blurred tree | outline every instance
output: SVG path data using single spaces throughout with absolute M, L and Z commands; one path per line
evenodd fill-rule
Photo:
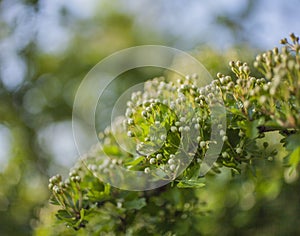
M 0 235 L 30 235 L 40 208 L 48 198 L 47 181 L 50 175 L 59 170 L 63 171 L 68 167 L 63 164 L 68 162 L 54 158 L 50 142 L 53 138 L 50 133 L 44 132 L 47 127 L 53 127 L 53 125 L 62 124 L 61 128 L 70 124 L 71 120 L 73 100 L 78 86 L 85 75 L 99 60 L 117 50 L 140 44 L 142 43 L 140 36 L 132 30 L 132 17 L 108 6 L 106 10 L 102 9 L 102 13 L 88 18 L 82 19 L 63 6 L 57 10 L 61 27 L 70 30 L 69 40 L 68 44 L 57 51 L 49 51 L 47 46 L 40 43 L 40 37 L 48 37 L 47 34 L 56 34 L 49 29 L 42 36 L 40 29 L 45 10 L 46 1 L 23 1 L 0 1 L 0 35 L 1 39 L 0 46 L 2 50 L 0 58 L 0 124 L 7 128 L 11 134 L 10 147 L 5 161 L 1 161 L 0 176 Z M 25 67 L 14 67 L 14 60 L 9 60 L 12 56 Z M 154 40 L 162 41 L 162 37 L 156 37 L 154 29 L 152 35 Z M 60 129 L 59 135 L 63 135 L 64 129 Z M 20 80 L 16 77 L 20 72 Z M 117 91 L 117 85 L 113 90 Z

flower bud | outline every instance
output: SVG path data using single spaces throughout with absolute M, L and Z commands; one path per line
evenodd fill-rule
M 134 133 L 132 131 L 128 131 L 127 134 L 128 137 L 134 137 Z
M 227 136 L 223 136 L 222 139 L 225 143 L 228 139 L 228 137 Z
M 149 174 L 150 173 L 150 169 L 151 168 L 147 167 L 144 169 L 144 173 Z
M 173 165 L 170 165 L 170 170 L 173 171 L 176 169 L 176 165 L 175 164 L 171 164 Z
M 243 69 L 244 73 L 249 74 L 250 73 L 250 69 L 249 66 L 243 66 Z
M 220 79 L 221 78 L 225 76 L 221 73 L 217 73 L 217 77 Z
M 282 39 L 280 41 L 281 44 L 287 44 L 288 42 L 286 38 Z
M 240 154 L 244 151 L 240 148 L 237 148 L 236 151 L 237 154 Z
M 159 160 L 161 160 L 163 156 L 162 157 L 162 153 L 161 155 L 160 153 L 156 155 L 156 159 Z
M 206 147 L 206 142 L 205 141 L 201 141 L 200 144 L 201 149 L 202 148 Z
M 221 154 L 223 158 L 227 158 L 229 156 L 227 152 L 222 152 L 222 154 Z

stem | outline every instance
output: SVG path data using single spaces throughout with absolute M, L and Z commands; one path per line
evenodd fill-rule
M 291 129 L 279 127 L 265 126 L 262 125 L 257 127 L 259 131 L 259 133 L 263 133 L 275 131 L 283 131 L 285 134 L 290 135 L 295 133 L 298 131 L 295 129 Z

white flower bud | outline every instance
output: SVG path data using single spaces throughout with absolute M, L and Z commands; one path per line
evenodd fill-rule
M 132 131 L 128 131 L 127 134 L 128 137 L 134 137 L 134 133 Z
M 149 174 L 150 173 L 150 169 L 151 168 L 147 167 L 144 169 L 144 173 Z
M 133 125 L 134 124 L 134 120 L 130 118 L 130 120 L 129 118 L 127 122 L 128 124 L 129 125 Z
M 170 165 L 170 170 L 173 171 L 176 169 L 176 165 L 175 164 L 171 164 L 173 165 Z
M 195 124 L 194 128 L 195 126 L 195 129 L 199 130 L 198 129 L 200 128 L 200 124 L 196 123 L 198 124 Z
M 224 142 L 228 140 L 228 137 L 227 136 L 223 136 L 222 139 Z
M 161 160 L 163 156 L 162 157 L 162 153 L 161 155 L 160 153 L 156 155 L 156 159 L 159 160 Z
M 227 152 L 222 152 L 222 156 L 223 158 L 227 158 L 229 156 Z
M 244 151 L 240 148 L 236 148 L 236 153 L 238 154 L 240 154 Z
M 176 132 L 177 131 L 177 127 L 173 126 L 171 126 L 171 132 Z
M 226 134 L 227 133 L 223 130 L 220 130 L 220 136 L 225 136 Z
M 189 126 L 185 126 L 184 129 L 185 132 L 189 132 L 190 131 L 190 127 Z
M 127 107 L 126 114 L 125 112 L 126 117 L 132 117 L 133 114 L 132 109 L 128 108 Z

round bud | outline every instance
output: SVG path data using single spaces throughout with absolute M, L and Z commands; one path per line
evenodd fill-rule
M 189 132 L 190 131 L 190 127 L 189 126 L 185 126 L 184 129 L 185 132 Z
M 128 131 L 127 134 L 128 137 L 134 137 L 134 133 L 132 131 Z
M 225 143 L 228 139 L 228 137 L 227 136 L 223 136 L 222 139 Z
M 130 118 L 130 119 L 127 120 L 128 125 L 133 125 L 134 124 L 134 120 Z
M 226 134 L 227 133 L 223 130 L 220 130 L 220 136 L 225 136 Z
M 227 152 L 222 152 L 222 154 L 221 154 L 223 158 L 227 158 L 229 156 Z
M 267 98 L 267 97 L 263 95 L 259 98 L 259 102 L 262 104 L 264 104 L 266 102 Z
M 286 38 L 282 39 L 280 41 L 281 44 L 287 44 L 288 42 Z
M 151 168 L 147 167 L 144 169 L 144 173 L 149 174 L 150 173 L 150 169 Z
M 147 112 L 146 111 L 142 111 L 141 115 L 146 118 L 147 118 Z
M 220 78 L 224 77 L 223 76 L 223 74 L 221 73 L 217 73 L 217 77 Z
M 48 186 L 48 189 L 51 190 L 52 190 L 54 186 L 51 182 Z
M 171 126 L 171 132 L 176 132 L 177 130 L 178 129 L 174 126 Z
M 200 124 L 196 123 L 198 124 L 195 124 L 194 128 L 195 126 L 195 129 L 199 130 L 197 129 L 200 129 Z
M 237 148 L 236 151 L 237 154 L 240 154 L 244 151 L 240 148 Z
M 170 165 L 170 170 L 173 171 L 176 169 L 176 165 L 175 164 L 171 164 L 173 165 Z
M 132 117 L 133 114 L 132 109 L 128 108 L 127 109 L 125 115 L 127 117 Z
M 75 178 L 76 182 L 81 182 L 81 177 L 80 176 L 76 176 Z
M 243 69 L 244 73 L 249 74 L 250 73 L 250 69 L 249 66 L 243 66 Z

